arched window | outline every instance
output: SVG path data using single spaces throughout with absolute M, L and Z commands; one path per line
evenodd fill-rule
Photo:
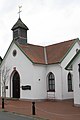
M 68 76 L 68 92 L 72 92 L 73 91 L 72 86 L 72 75 L 69 71 Z
M 55 78 L 53 73 L 51 71 L 48 76 L 48 91 L 55 91 Z

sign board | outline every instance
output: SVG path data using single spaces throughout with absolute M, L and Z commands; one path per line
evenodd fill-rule
M 25 85 L 27 86 L 22 86 L 22 90 L 31 90 L 31 86 L 29 85 Z

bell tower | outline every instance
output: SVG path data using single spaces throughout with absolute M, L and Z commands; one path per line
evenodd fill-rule
M 21 13 L 20 8 L 19 6 L 19 13 L 18 11 L 19 15 L 19 18 L 12 28 L 11 30 L 13 31 L 13 40 L 17 41 L 18 42 L 23 44 L 27 43 L 27 30 L 29 30 L 27 26 L 23 23 L 20 17 L 20 11 Z

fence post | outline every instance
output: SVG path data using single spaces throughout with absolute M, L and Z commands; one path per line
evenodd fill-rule
M 35 115 L 35 102 L 32 102 L 32 115 Z
M 4 109 L 4 98 L 2 98 L 2 109 Z

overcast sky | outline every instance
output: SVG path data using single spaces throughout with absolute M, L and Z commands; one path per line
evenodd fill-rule
M 19 17 L 18 13 L 19 9 L 18 6 L 22 6 L 21 11 L 22 9 L 21 15 L 20 15 L 22 20 L 27 26 L 29 28 L 28 35 L 28 43 L 39 45 L 47 45 L 56 43 L 75 38 L 79 38 L 80 36 L 80 0 L 0 0 L 0 56 L 4 57 L 5 54 L 13 38 L 11 29 L 18 19 Z

